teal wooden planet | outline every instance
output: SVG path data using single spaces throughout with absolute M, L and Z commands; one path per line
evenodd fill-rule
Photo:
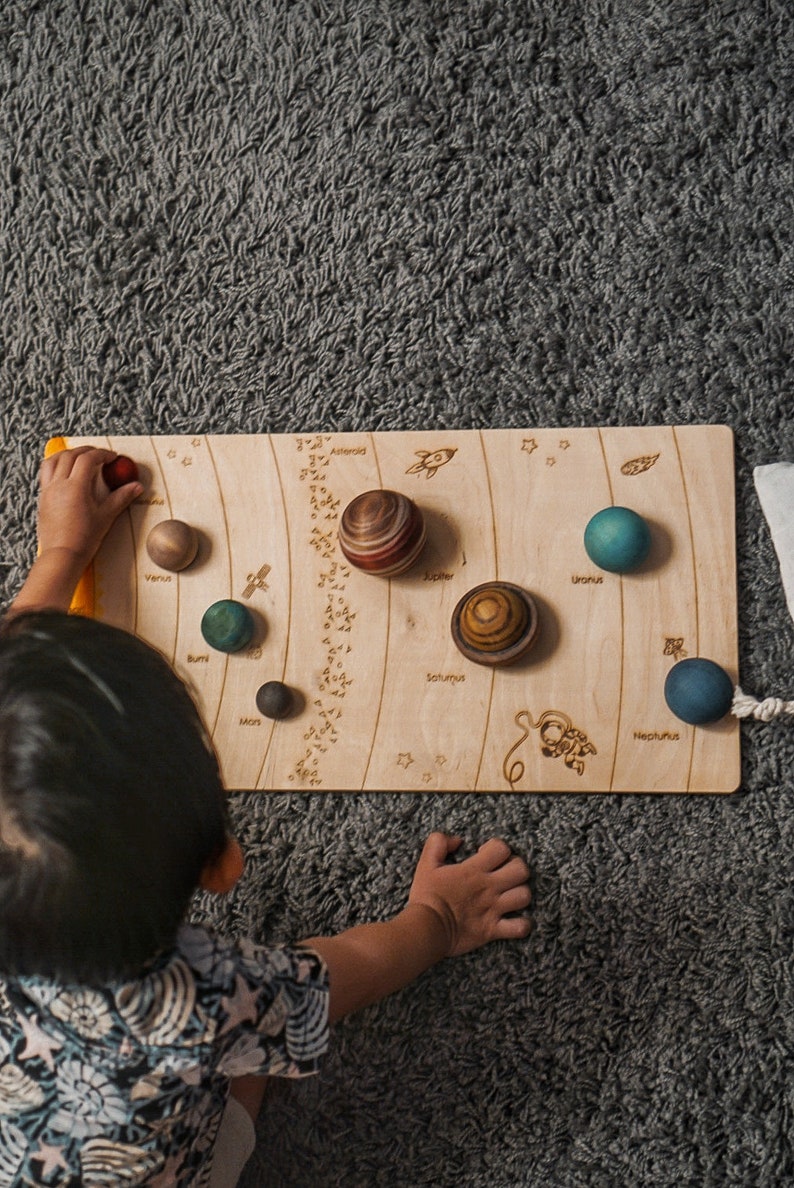
M 242 603 L 229 599 L 222 599 L 209 606 L 202 617 L 201 632 L 204 639 L 214 649 L 227 653 L 237 652 L 247 645 L 253 636 L 254 622 L 251 612 Z
M 668 707 L 680 720 L 693 725 L 700 725 L 717 721 L 729 713 L 733 700 L 733 684 L 727 672 L 712 660 L 693 656 L 678 662 L 669 672 L 665 682 L 664 694 Z
M 627 573 L 637 568 L 647 557 L 651 543 L 651 535 L 647 522 L 639 514 L 628 508 L 620 506 L 612 506 L 603 509 L 594 515 L 587 524 L 584 534 L 584 547 L 589 557 L 599 568 L 616 573 Z

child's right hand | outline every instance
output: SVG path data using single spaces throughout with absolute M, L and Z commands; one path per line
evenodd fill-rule
M 56 453 L 45 460 L 40 471 L 40 492 L 38 526 L 39 553 L 20 591 L 8 611 L 9 615 L 35 610 L 56 610 L 68 613 L 75 589 L 82 573 L 93 559 L 105 535 L 118 516 L 144 490 L 140 483 L 133 481 L 111 492 L 102 479 L 102 467 L 118 455 L 111 451 L 87 446 Z
M 484 843 L 475 854 L 461 862 L 451 864 L 446 861 L 460 846 L 462 839 L 435 832 L 427 840 L 417 866 L 408 901 L 409 905 L 421 904 L 432 909 L 442 921 L 448 938 L 448 956 L 456 956 L 473 950 L 495 939 L 519 939 L 527 936 L 530 930 L 529 918 L 510 914 L 525 910 L 530 904 L 529 869 L 522 859 L 512 853 L 506 842 L 495 838 Z
M 84 567 L 92 560 L 108 530 L 121 512 L 127 508 L 143 489 L 140 483 L 129 483 L 113 491 L 109 491 L 102 478 L 102 467 L 117 456 L 113 451 L 86 446 L 55 453 L 45 460 L 40 471 L 40 494 L 38 520 L 39 549 L 42 554 L 51 549 L 62 549 L 73 554 Z

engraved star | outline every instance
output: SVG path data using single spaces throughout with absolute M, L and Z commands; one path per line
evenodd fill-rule
M 182 465 L 186 467 L 192 466 L 192 457 L 188 456 L 184 456 L 182 460 Z
M 435 758 L 435 762 L 438 767 L 443 767 L 447 761 L 447 757 L 443 755 L 437 755 Z
M 397 764 L 406 769 L 414 762 L 414 760 L 410 752 L 403 752 L 398 755 Z
M 431 782 L 433 777 L 431 772 L 424 772 L 422 778 L 423 782 L 427 784 Z
M 192 438 L 191 445 L 195 448 L 200 448 L 202 444 L 201 438 Z
M 556 464 L 556 460 L 553 456 L 549 456 L 546 460 L 546 466 L 553 466 Z
M 44 1061 L 50 1070 L 54 1070 L 54 1060 L 51 1052 L 63 1048 L 62 1042 L 45 1032 L 38 1024 L 38 1015 L 33 1015 L 30 1020 L 16 1011 L 18 1021 L 25 1035 L 26 1043 L 24 1050 L 19 1055 L 19 1060 L 24 1060 L 38 1057 Z
M 562 450 L 567 450 L 570 446 L 570 442 L 566 439 L 562 439 L 559 443 L 559 448 Z
M 533 438 L 528 439 L 523 439 L 521 450 L 531 455 L 538 447 L 536 440 Z
M 68 1165 L 64 1159 L 62 1149 L 45 1143 L 41 1142 L 38 1150 L 30 1155 L 31 1159 L 41 1163 L 41 1177 L 47 1180 L 56 1168 L 68 1169 Z
M 167 457 L 170 459 L 175 459 L 177 455 L 177 451 L 172 448 L 167 453 Z
M 225 996 L 221 998 L 221 1005 L 228 1014 L 228 1019 L 219 1034 L 223 1034 L 241 1022 L 246 1021 L 256 1022 L 259 1016 L 258 995 L 256 989 L 251 989 L 241 975 L 237 974 L 235 980 L 235 993 L 230 997 Z

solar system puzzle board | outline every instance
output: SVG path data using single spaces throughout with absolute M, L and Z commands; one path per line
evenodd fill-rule
M 730 792 L 740 783 L 739 725 L 732 716 L 707 727 L 688 726 L 674 717 L 663 699 L 664 676 L 680 657 L 706 655 L 738 678 L 733 437 L 726 426 L 391 432 L 287 435 L 63 438 L 50 445 L 105 445 L 138 461 L 145 493 L 116 524 L 99 552 L 81 609 L 133 632 L 160 649 L 192 690 L 215 743 L 228 789 L 331 790 L 629 792 Z M 409 494 L 424 513 L 428 540 L 417 564 L 405 576 L 384 580 L 348 565 L 336 541 L 339 516 L 353 496 L 378 487 Z M 527 657 L 512 667 L 491 669 L 463 658 L 451 639 L 450 620 L 457 601 L 473 586 L 497 578 L 529 589 L 540 608 L 540 638 Z M 612 504 L 632 507 L 649 521 L 652 551 L 639 570 L 622 576 L 598 569 L 583 550 L 583 529 L 594 512 Z M 249 605 L 258 626 L 252 644 L 232 656 L 210 649 L 199 630 L 204 609 L 223 597 Z M 184 519 L 200 532 L 198 559 L 180 574 L 157 569 L 145 550 L 146 535 L 156 522 L 170 518 Z M 274 678 L 297 690 L 299 708 L 279 722 L 260 715 L 254 699 L 258 686 Z

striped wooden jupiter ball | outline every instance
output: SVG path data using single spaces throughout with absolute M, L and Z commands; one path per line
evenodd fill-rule
M 352 565 L 366 572 L 389 578 L 405 573 L 417 560 L 425 543 L 426 531 L 422 513 L 413 501 L 403 494 L 387 489 L 366 491 L 352 500 L 343 511 L 339 527 L 339 543 L 343 554 Z
M 460 599 L 452 615 L 451 628 L 453 639 L 457 647 L 466 658 L 478 663 L 493 666 L 511 664 L 525 655 L 537 639 L 539 624 L 537 607 L 533 598 L 521 587 L 505 582 L 487 582 L 472 588 Z

